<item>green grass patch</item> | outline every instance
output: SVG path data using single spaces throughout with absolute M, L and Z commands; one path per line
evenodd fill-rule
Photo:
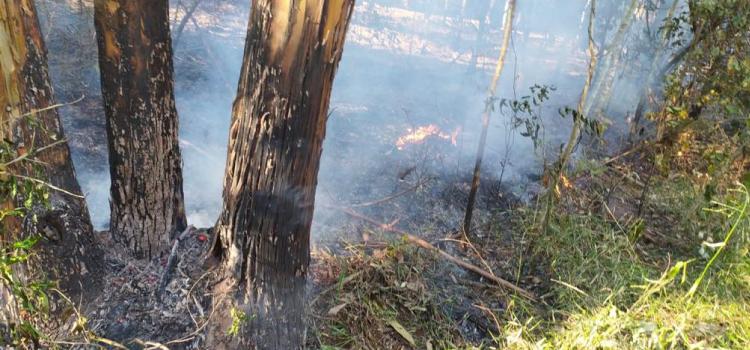
M 748 199 L 745 189 L 733 193 L 722 203 L 713 203 L 710 210 L 705 211 L 704 221 L 714 223 L 713 232 L 723 232 L 726 243 L 703 242 L 703 248 L 685 249 L 681 247 L 655 247 L 631 242 L 621 230 L 594 217 L 573 215 L 560 218 L 547 235 L 535 238 L 535 252 L 538 260 L 548 263 L 552 290 L 545 306 L 538 307 L 536 315 L 526 307 L 512 310 L 503 335 L 498 338 L 498 346 L 512 349 L 750 349 L 750 256 L 748 252 L 748 208 L 742 204 Z M 646 260 L 643 256 L 654 256 L 662 253 L 663 262 Z M 544 316 L 539 316 L 539 309 L 547 310 Z M 695 244 L 690 239 L 684 244 Z

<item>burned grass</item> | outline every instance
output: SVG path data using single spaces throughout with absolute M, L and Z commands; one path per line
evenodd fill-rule
M 502 314 L 507 306 L 508 297 L 505 291 L 468 274 L 430 252 L 403 241 L 396 241 L 377 248 L 358 248 L 346 257 L 328 255 L 317 251 L 316 263 L 311 270 L 311 277 L 320 290 L 311 291 L 310 311 L 311 335 L 308 347 L 320 349 L 437 349 L 462 347 L 468 344 L 481 344 L 499 333 L 499 326 L 486 312 Z
M 110 273 L 104 276 L 103 288 L 94 301 L 84 306 L 82 310 L 85 318 L 76 318 L 73 314 L 68 315 L 66 323 L 77 324 L 83 322 L 74 333 L 88 345 L 81 344 L 82 348 L 97 348 L 101 345 L 108 345 L 113 348 L 144 349 L 201 349 L 205 338 L 205 328 L 212 317 L 230 317 L 214 314 L 212 288 L 216 281 L 215 270 L 206 269 L 203 258 L 210 241 L 210 231 L 198 230 L 188 234 L 178 247 L 174 267 L 166 274 L 167 256 L 156 258 L 152 261 L 139 261 L 115 254 L 108 258 Z M 63 336 L 72 327 L 60 327 Z M 160 287 L 162 279 L 164 284 Z

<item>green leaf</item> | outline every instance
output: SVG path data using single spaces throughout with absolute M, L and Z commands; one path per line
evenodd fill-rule
M 49 301 L 48 297 L 44 291 L 40 289 L 41 290 L 37 290 L 37 296 L 40 310 L 45 313 L 49 313 Z
M 33 207 L 33 203 L 34 199 L 33 192 L 28 191 L 27 193 L 28 195 L 25 201 L 24 200 L 24 205 L 27 210 L 31 210 Z
M 730 104 L 728 104 L 727 103 L 726 108 L 731 114 L 740 114 L 740 110 L 738 109 L 734 106 Z
M 395 320 L 390 320 L 389 319 L 388 324 L 392 327 L 406 340 L 413 346 L 417 346 L 413 337 L 400 323 Z

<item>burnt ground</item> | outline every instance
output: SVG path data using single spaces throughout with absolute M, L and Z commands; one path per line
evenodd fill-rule
M 178 247 L 176 256 L 179 260 L 172 271 L 166 268 L 168 259 L 166 254 L 151 261 L 138 261 L 116 254 L 108 258 L 106 262 L 111 272 L 104 279 L 104 287 L 96 300 L 84 308 L 89 319 L 87 328 L 98 336 L 127 346 L 132 349 L 143 349 L 149 346 L 148 342 L 160 343 L 172 349 L 199 349 L 203 340 L 206 323 L 211 317 L 211 285 L 215 280 L 215 276 L 211 270 L 205 268 L 203 254 L 210 242 L 207 230 L 197 230 L 187 235 Z M 101 232 L 102 242 L 114 243 L 107 239 L 106 232 Z
M 312 248 L 312 261 L 308 284 L 309 348 L 321 348 L 325 345 L 346 348 L 392 348 L 414 348 L 390 324 L 395 321 L 410 330 L 418 339 L 432 339 L 434 346 L 453 344 L 483 344 L 500 331 L 486 311 L 501 315 L 511 299 L 505 290 L 438 257 L 434 254 L 407 243 L 399 236 L 337 212 L 328 217 L 327 238 L 318 240 Z M 82 310 L 88 319 L 87 329 L 102 338 L 122 344 L 131 349 L 145 349 L 158 343 L 171 349 L 201 349 L 206 336 L 206 326 L 213 318 L 229 316 L 214 314 L 212 287 L 217 282 L 215 270 L 206 267 L 203 259 L 211 240 L 211 232 L 199 230 L 180 243 L 177 255 L 180 259 L 164 289 L 159 289 L 168 262 L 165 255 L 149 262 L 135 261 L 116 253 L 106 258 L 110 273 L 104 278 L 103 289 L 95 301 L 84 306 Z M 378 205 L 354 208 L 370 217 L 413 232 L 452 254 L 478 266 L 490 266 L 496 275 L 518 283 L 523 288 L 542 296 L 547 287 L 541 284 L 543 271 L 528 270 L 535 264 L 517 265 L 526 245 L 513 234 L 515 226 L 511 211 L 520 202 L 500 195 L 502 186 L 493 181 L 480 192 L 475 229 L 472 236 L 476 251 L 463 248 L 454 242 L 441 240 L 452 234 L 455 226 L 445 218 L 458 219 L 464 210 L 466 191 L 459 189 L 471 180 L 467 178 L 434 178 L 413 191 Z M 103 243 L 115 247 L 104 231 L 100 235 Z M 413 213 L 396 221 L 392 220 L 399 211 Z M 342 328 L 348 329 L 349 337 L 340 333 Z
M 510 299 L 505 291 L 431 253 L 404 243 L 401 237 L 345 214 L 339 207 L 351 207 L 363 215 L 414 234 L 457 256 L 541 295 L 548 288 L 541 284 L 543 271 L 526 262 L 520 269 L 517 262 L 528 245 L 514 228 L 514 211 L 538 191 L 538 163 L 528 140 L 516 137 L 508 162 L 504 160 L 504 140 L 496 135 L 488 145 L 472 234 L 473 250 L 446 239 L 456 233 L 464 214 L 471 177 L 479 117 L 490 76 L 487 71 L 467 69 L 466 46 L 455 60 L 435 59 L 442 53 L 430 51 L 455 43 L 466 44 L 452 37 L 431 45 L 409 38 L 382 27 L 372 35 L 366 26 L 367 17 L 361 15 L 353 20 L 355 36 L 347 46 L 336 82 L 320 174 L 313 231 L 312 263 L 308 286 L 311 349 L 328 346 L 368 348 L 380 342 L 383 348 L 414 348 L 391 322 L 419 331 L 418 337 L 440 339 L 446 344 L 482 344 L 499 331 L 488 312 L 502 313 Z M 186 28 L 175 55 L 177 93 L 186 175 L 195 177 L 185 190 L 194 224 L 208 226 L 220 209 L 220 186 L 229 114 L 244 37 L 245 11 L 233 2 L 209 1 Z M 148 348 L 147 340 L 175 349 L 200 349 L 209 318 L 229 316 L 212 314 L 214 273 L 201 262 L 211 236 L 210 231 L 199 231 L 209 239 L 203 243 L 195 235 L 188 237 L 178 252 L 181 259 L 161 301 L 157 300 L 157 286 L 164 270 L 164 256 L 149 262 L 137 262 L 116 254 L 107 259 L 110 272 L 104 279 L 104 287 L 96 301 L 82 308 L 88 318 L 87 327 L 97 335 L 135 349 Z M 61 108 L 63 122 L 96 225 L 106 230 L 107 171 L 106 136 L 90 8 L 73 9 L 50 1 L 48 11 L 68 13 L 67 20 L 51 21 L 52 30 L 47 30 L 51 72 L 58 102 L 74 101 L 83 96 L 80 102 Z M 436 136 L 398 150 L 394 142 L 411 128 L 434 124 L 447 134 L 461 127 L 456 144 Z M 577 98 L 577 72 L 558 80 L 556 96 L 565 101 Z M 544 70 L 521 74 L 522 64 L 517 60 L 505 70 L 517 74 L 517 85 L 544 83 Z M 566 121 L 555 117 L 549 126 L 550 130 L 563 129 L 549 138 L 564 137 Z M 559 61 L 546 69 L 580 69 L 577 59 L 569 67 Z M 503 134 L 504 124 L 499 120 L 493 123 L 492 134 Z M 207 164 L 217 168 L 208 175 L 197 169 Z M 543 112 L 556 115 L 557 106 L 546 106 Z M 198 187 L 210 188 L 213 192 L 193 192 Z M 100 232 L 103 242 L 109 242 L 105 231 Z
M 312 248 L 313 259 L 308 284 L 309 348 L 322 348 L 323 344 L 345 347 L 382 345 L 376 348 L 411 348 L 402 336 L 385 322 L 398 322 L 422 339 L 435 338 L 433 346 L 449 340 L 457 344 L 482 344 L 499 330 L 482 308 L 502 313 L 510 300 L 506 291 L 483 279 L 402 240 L 400 236 L 358 221 L 339 212 L 332 212 L 327 219 L 327 238 L 319 240 Z M 113 252 L 104 262 L 111 272 L 103 278 L 102 289 L 93 302 L 80 306 L 87 320 L 86 329 L 102 339 L 121 344 L 130 349 L 143 349 L 159 344 L 172 349 L 202 349 L 208 323 L 215 318 L 229 316 L 214 314 L 212 288 L 217 281 L 215 270 L 206 266 L 204 259 L 211 240 L 211 231 L 197 230 L 179 243 L 176 256 L 180 258 L 163 289 L 159 289 L 168 260 L 166 255 L 148 261 L 135 261 L 123 255 L 103 230 L 99 239 Z M 457 179 L 436 177 L 413 191 L 383 203 L 354 209 L 373 218 L 413 232 L 454 255 L 478 266 L 484 266 L 482 260 L 499 276 L 512 280 L 520 279 L 519 285 L 540 295 L 547 287 L 539 285 L 538 271 L 527 271 L 529 265 L 519 269 L 517 261 L 525 246 L 513 236 L 514 224 L 510 212 L 518 203 L 515 199 L 501 196 L 501 186 L 496 182 L 480 191 L 476 225 L 473 235 L 476 251 L 466 249 L 453 242 L 440 240 L 451 234 L 454 226 L 447 218 L 458 219 L 465 204 L 465 192 L 459 186 L 466 186 L 470 178 Z M 363 327 L 349 330 L 358 337 L 353 341 L 333 331 L 340 325 Z M 68 313 L 67 325 L 60 330 L 72 329 L 77 317 Z M 395 213 L 408 211 L 413 214 L 392 222 Z M 435 329 L 423 329 L 431 323 Z M 421 209 L 407 210 L 415 205 Z

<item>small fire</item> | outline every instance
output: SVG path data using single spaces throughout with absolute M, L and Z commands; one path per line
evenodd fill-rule
M 560 178 L 561 182 L 565 189 L 571 189 L 572 187 L 572 185 L 569 180 L 564 174 L 560 174 Z M 557 183 L 555 189 L 558 195 L 561 195 L 560 183 Z
M 461 126 L 458 126 L 451 134 L 451 143 L 453 146 L 457 146 L 457 138 L 461 130 Z
M 566 189 L 568 189 L 572 188 L 572 186 L 568 178 L 563 174 L 561 174 L 561 179 L 563 184 Z
M 434 136 L 447 140 L 450 140 L 453 146 L 457 145 L 456 139 L 461 129 L 460 127 L 449 135 L 445 134 L 434 124 L 431 124 L 427 126 L 421 126 L 415 130 L 407 127 L 407 134 L 399 138 L 396 142 L 397 149 L 403 150 L 407 144 L 417 144 L 421 143 L 429 137 Z

